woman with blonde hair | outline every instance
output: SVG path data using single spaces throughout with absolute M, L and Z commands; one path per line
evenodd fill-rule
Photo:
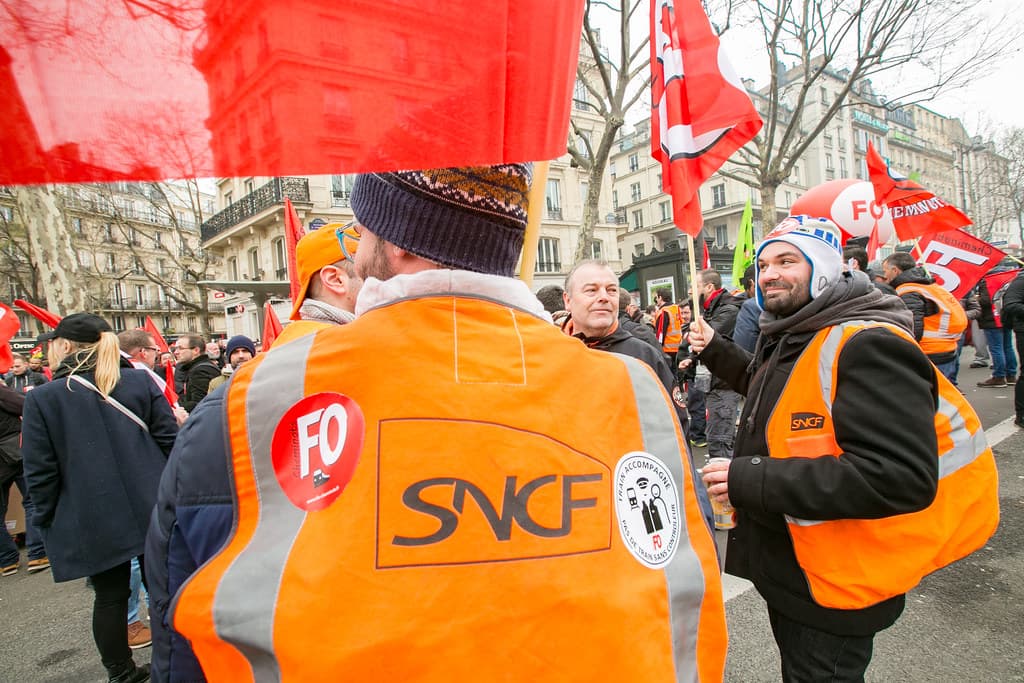
M 120 358 L 118 339 L 104 319 L 85 312 L 66 316 L 53 331 L 39 338 L 50 343 L 48 355 L 53 365 L 53 380 L 27 394 L 23 414 L 23 458 L 27 485 L 35 505 L 33 520 L 42 534 L 56 582 L 90 577 L 95 593 L 92 628 L 96 644 L 111 683 L 136 683 L 149 680 L 148 666 L 136 667 L 128 645 L 127 622 L 131 559 L 137 556 L 142 565 L 145 537 L 162 470 L 177 433 L 177 424 L 167 401 L 144 371 L 134 369 Z

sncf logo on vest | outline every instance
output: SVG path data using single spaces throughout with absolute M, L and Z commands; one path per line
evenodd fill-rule
M 791 420 L 790 431 L 800 431 L 814 429 L 819 429 L 823 427 L 825 420 L 824 416 L 815 413 L 807 412 L 791 413 Z
M 583 454 L 545 436 L 490 423 L 438 419 L 434 420 L 382 420 L 378 450 L 378 484 L 377 567 L 382 568 L 524 560 L 607 550 L 611 544 L 612 522 L 610 468 L 599 460 Z M 435 444 L 435 451 L 424 453 L 424 443 Z

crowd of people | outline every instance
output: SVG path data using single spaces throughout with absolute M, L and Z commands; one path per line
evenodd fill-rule
M 531 165 L 507 165 L 360 174 L 352 190 L 353 224 L 324 226 L 300 239 L 295 254 L 300 287 L 289 325 L 265 354 L 243 335 L 218 344 L 190 334 L 174 340 L 175 392 L 166 392 L 156 340 L 143 329 L 113 334 L 105 320 L 86 312 L 69 315 L 45 336 L 53 379 L 39 381 L 22 361 L 0 389 L 0 467 L 24 492 L 29 572 L 50 568 L 55 582 L 87 578 L 95 592 L 92 636 L 112 682 L 283 680 L 455 680 L 592 680 L 721 680 L 728 642 L 720 570 L 749 579 L 765 599 L 785 681 L 863 680 L 876 634 L 901 616 L 907 592 L 921 577 L 984 544 L 998 520 L 994 462 L 975 414 L 955 387 L 958 356 L 971 313 L 898 253 L 885 261 L 882 285 L 829 219 L 791 216 L 766 237 L 735 293 L 715 270 L 700 271 L 693 288 L 699 310 L 659 289 L 651 312 L 642 311 L 605 261 L 576 263 L 563 284 L 536 292 L 513 277 L 525 235 Z M 1017 278 L 1002 296 L 1001 322 L 1024 340 L 1024 278 Z M 1016 379 L 1003 333 L 986 336 L 999 387 Z M 712 503 L 733 505 L 737 519 L 720 560 Z M 0 566 L 18 572 L 21 555 L 0 536 Z M 140 582 L 148 596 L 151 631 L 138 622 Z M 151 644 L 151 668 L 134 663 L 131 648 Z M 690 446 L 708 448 L 709 461 L 697 462 Z

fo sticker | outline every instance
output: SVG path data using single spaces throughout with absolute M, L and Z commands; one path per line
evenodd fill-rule
M 653 569 L 662 568 L 670 562 L 677 548 L 682 526 L 676 486 L 668 469 L 658 460 L 645 452 L 631 452 L 622 457 L 616 467 L 614 475 L 615 506 L 622 540 L 631 553 L 644 565 Z
M 308 511 L 322 510 L 330 505 L 342 492 L 352 477 L 362 448 L 364 436 L 364 416 L 358 404 L 347 396 L 336 393 L 319 393 L 302 399 L 288 410 L 278 424 L 273 437 L 271 456 L 275 474 L 283 490 L 291 502 L 299 508 Z

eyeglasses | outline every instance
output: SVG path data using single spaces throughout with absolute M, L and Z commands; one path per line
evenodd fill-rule
M 352 221 L 337 229 L 335 234 L 343 254 L 346 259 L 353 262 L 356 254 L 361 235 L 361 225 L 356 221 Z
M 143 346 L 142 349 L 145 350 L 151 351 L 155 353 L 157 353 L 161 350 L 157 347 L 153 346 Z

